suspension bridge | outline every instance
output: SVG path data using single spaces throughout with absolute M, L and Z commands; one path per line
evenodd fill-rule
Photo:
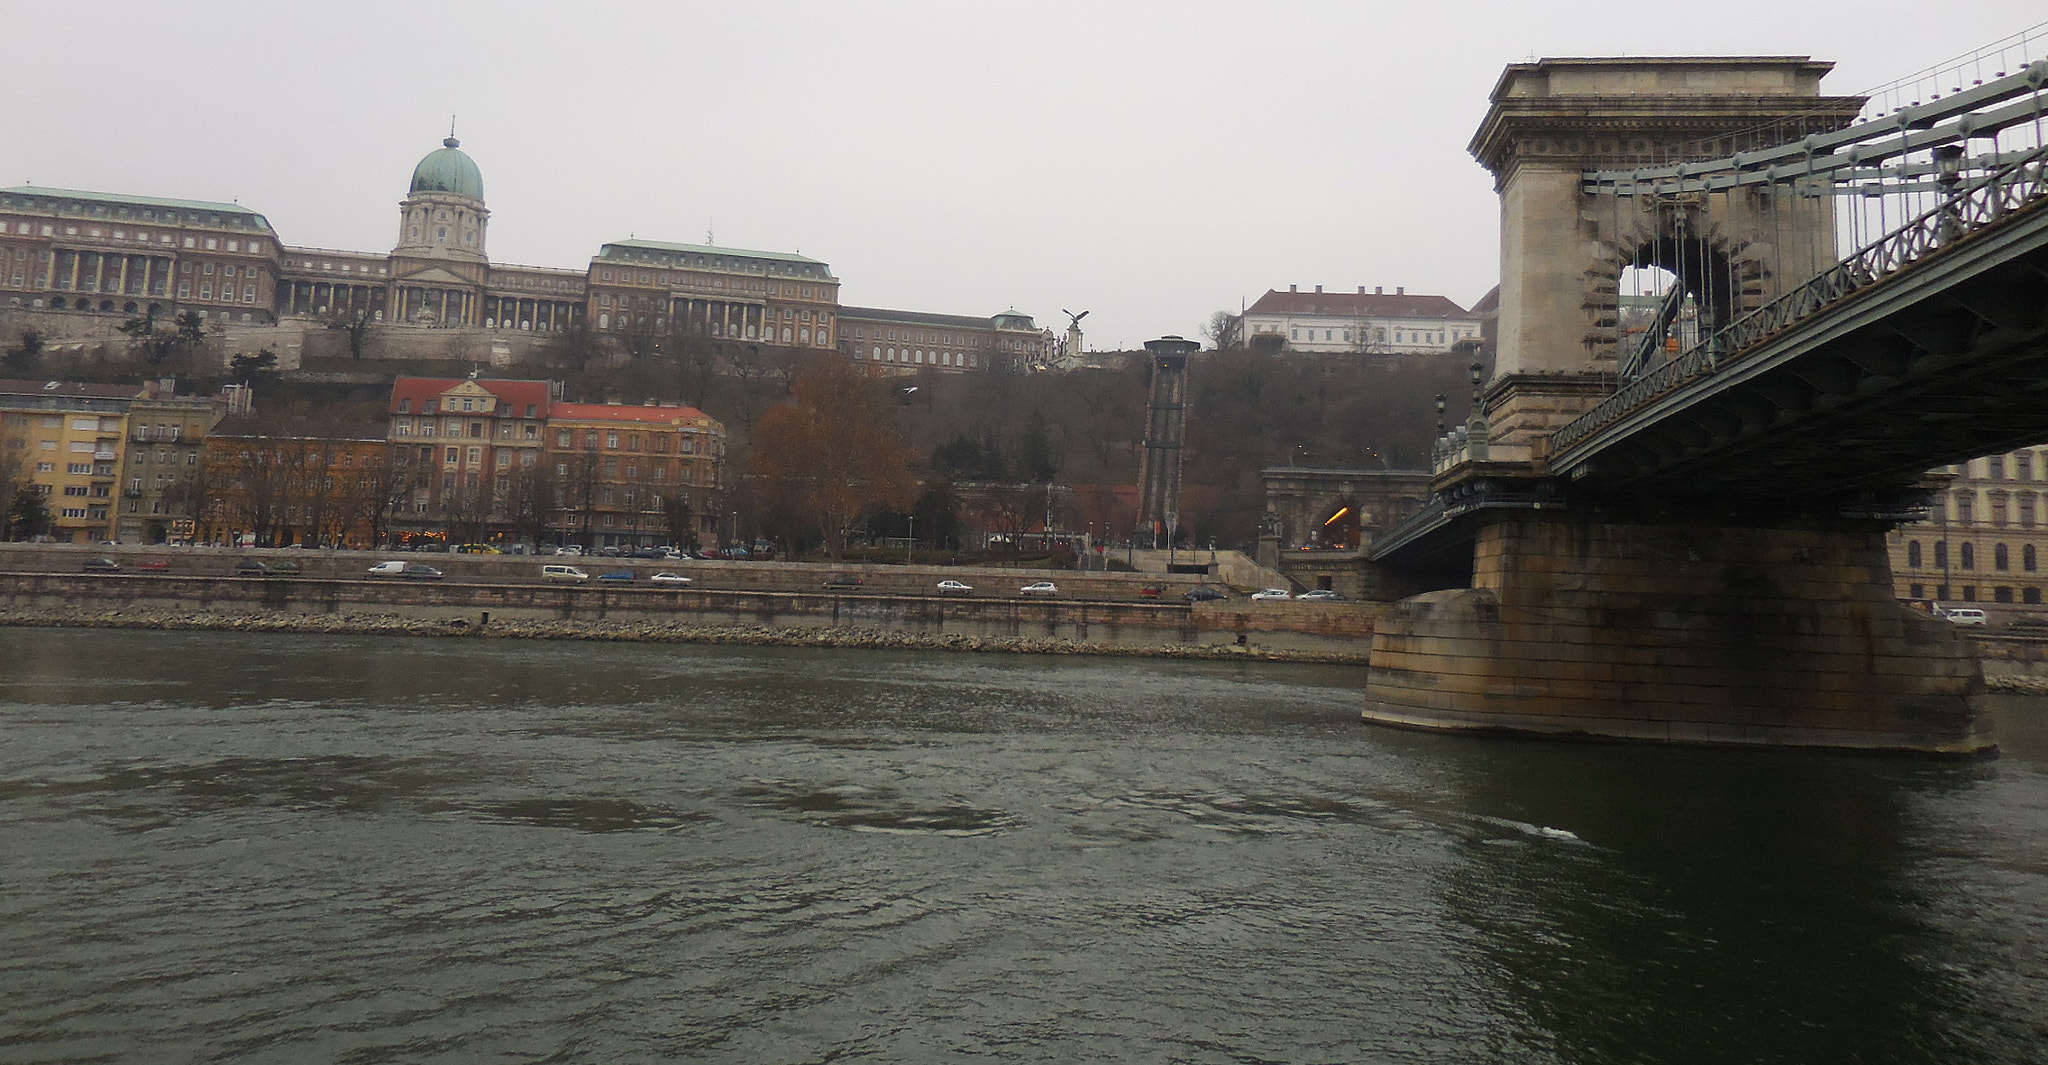
M 1965 753 L 1991 749 L 1974 653 L 1943 626 L 1895 603 L 1883 533 L 1921 511 L 1928 468 L 2048 439 L 2048 40 L 2037 29 L 1869 95 L 1824 96 L 1818 86 L 1830 65 L 1802 57 L 1551 59 L 1507 68 L 1471 147 L 1502 195 L 1502 285 L 1496 366 L 1468 421 L 1437 442 L 1429 506 L 1379 538 L 1366 553 L 1393 586 L 1412 589 L 1376 635 L 1366 718 L 1400 725 L 1737 744 L 1808 745 Z

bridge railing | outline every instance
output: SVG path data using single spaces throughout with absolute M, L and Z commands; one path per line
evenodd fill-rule
M 1961 189 L 1942 203 L 1869 244 L 1793 290 L 1711 334 L 1667 362 L 1624 384 L 1616 393 L 1550 436 L 1551 454 L 1560 454 L 1617 420 L 1680 387 L 1715 374 L 1769 338 L 1822 311 L 1895 276 L 1963 238 L 1997 224 L 2048 195 L 2048 147 L 2043 147 Z

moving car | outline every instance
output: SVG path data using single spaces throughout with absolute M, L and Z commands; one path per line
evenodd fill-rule
M 967 594 L 973 591 L 972 587 L 957 580 L 949 579 L 938 582 L 937 589 L 941 594 Z
M 1253 593 L 1250 597 L 1253 601 L 1286 600 L 1291 600 L 1293 597 L 1287 589 L 1279 588 L 1266 588 Z
M 1163 595 L 1164 591 L 1163 586 L 1157 585 L 1145 585 L 1140 590 L 1140 594 L 1142 598 L 1151 599 L 1158 599 Z
M 1953 624 L 1961 626 L 1983 626 L 1987 624 L 1987 616 L 1982 609 L 1972 608 L 1937 608 L 1939 615 Z
M 1345 601 L 1349 598 L 1331 589 L 1315 589 L 1306 591 L 1294 598 L 1300 601 Z
M 1058 590 L 1054 582 L 1046 581 L 1041 581 L 1028 584 L 1020 588 L 1020 594 L 1031 595 L 1058 595 Z
M 843 589 L 860 587 L 863 583 L 863 579 L 857 576 L 849 575 L 836 575 L 825 579 L 823 586 L 828 589 Z
M 238 561 L 234 573 L 239 576 L 266 576 L 277 573 L 299 573 L 298 563 L 271 563 L 256 559 L 245 558 Z
M 82 565 L 82 569 L 87 572 L 117 572 L 121 570 L 121 565 L 113 559 L 104 557 L 94 557 L 85 559 Z
M 440 569 L 424 563 L 401 561 L 386 561 L 371 567 L 368 572 L 373 576 L 382 577 L 399 577 L 409 579 L 442 579 L 443 573 Z
M 1185 599 L 1190 602 L 1202 602 L 1226 600 L 1230 598 L 1229 594 L 1219 589 L 1208 586 L 1200 586 L 1190 589 L 1184 593 Z
M 541 568 L 541 575 L 545 580 L 566 581 L 583 581 L 588 579 L 588 574 L 574 566 L 559 564 L 543 564 Z
M 631 570 L 612 570 L 601 574 L 596 578 L 601 581 L 631 581 L 635 578 Z
M 666 571 L 654 573 L 649 579 L 652 583 L 690 584 L 693 578 Z

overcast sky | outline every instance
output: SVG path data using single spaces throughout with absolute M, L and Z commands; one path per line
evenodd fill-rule
M 1288 285 L 1404 287 L 1470 305 L 1497 282 L 1497 208 L 1489 177 L 1464 151 L 1504 64 L 1551 56 L 1788 54 L 1836 62 L 1823 90 L 1847 95 L 1888 83 L 2041 22 L 2041 0 L 1660 3 L 976 3 L 374 3 L 0 2 L 9 54 L 0 106 L 0 182 L 243 203 L 265 214 L 288 244 L 388 251 L 412 166 L 447 134 L 449 119 L 484 175 L 493 261 L 581 269 L 602 242 L 632 237 L 804 253 L 832 264 L 846 304 L 986 316 L 1012 306 L 1063 329 L 1061 309 L 1086 310 L 1089 348 L 1123 348 L 1169 332 L 1197 337 L 1208 314 Z

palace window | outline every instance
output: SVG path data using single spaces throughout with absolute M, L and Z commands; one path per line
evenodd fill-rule
M 2004 571 L 2009 569 L 2009 561 L 2008 546 L 2002 542 L 1994 545 L 1994 569 Z
M 1975 558 L 1974 545 L 1967 542 L 1960 545 L 1960 568 L 1967 570 L 1974 569 Z

